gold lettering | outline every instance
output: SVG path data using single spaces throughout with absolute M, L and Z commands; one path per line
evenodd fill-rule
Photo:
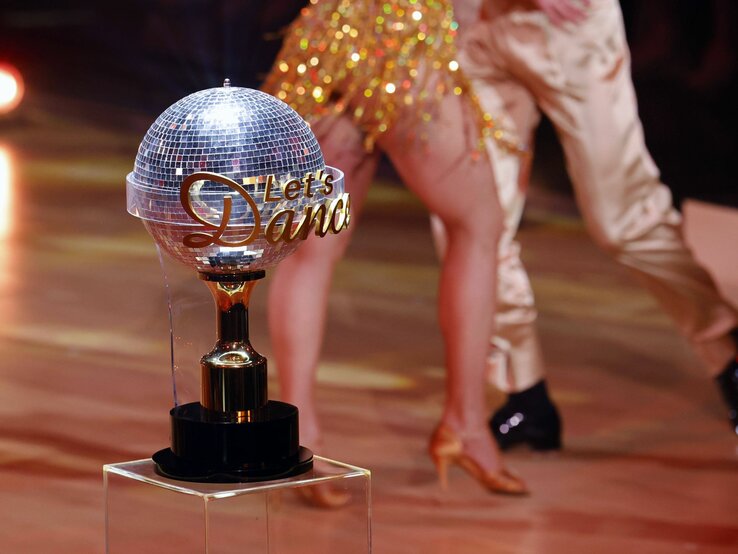
M 334 188 L 333 181 L 333 175 L 328 173 L 325 177 L 324 184 L 323 194 L 327 196 L 327 195 L 331 194 Z
M 351 220 L 351 199 L 349 193 L 342 193 L 342 195 L 345 199 L 344 208 L 345 216 L 345 220 L 342 228 L 345 229 L 349 228 Z
M 274 180 L 274 176 L 270 174 L 267 178 L 264 199 L 265 202 L 272 202 L 282 200 L 282 197 L 275 197 L 271 195 L 271 191 Z
M 193 248 L 201 248 L 214 244 L 226 247 L 238 247 L 248 245 L 258 238 L 261 232 L 261 215 L 253 198 L 245 188 L 228 177 L 210 172 L 197 172 L 184 179 L 180 188 L 180 200 L 185 211 L 192 219 L 203 226 L 204 230 L 188 234 L 183 239 L 183 245 Z M 349 226 L 351 216 L 350 209 L 350 197 L 348 193 L 341 193 L 338 197 L 318 204 L 306 206 L 298 223 L 295 223 L 296 213 L 294 209 L 284 209 L 277 212 L 271 217 L 264 231 L 264 238 L 271 244 L 282 242 L 289 243 L 297 239 L 305 240 L 312 229 L 317 236 L 323 237 L 328 233 L 337 233 Z M 227 232 L 233 207 L 233 195 L 227 194 L 223 196 L 223 208 L 219 222 L 215 223 L 209 221 L 195 211 L 190 194 L 193 185 L 201 181 L 212 181 L 225 185 L 244 199 L 253 214 L 254 224 L 246 238 L 233 242 L 224 239 L 223 235 Z M 311 186 L 316 180 L 323 183 L 323 188 L 318 191 L 328 196 L 335 190 L 334 176 L 321 170 L 317 174 L 307 173 L 303 180 L 293 179 L 282 185 L 277 185 L 284 196 L 273 196 L 272 186 L 276 185 L 274 175 L 267 175 L 264 196 L 264 201 L 296 200 L 302 191 L 307 198 L 312 198 Z M 262 178 L 251 177 L 242 179 L 244 184 L 254 184 Z
M 326 213 L 327 209 L 325 204 L 321 204 L 317 206 L 307 206 L 295 232 L 295 237 L 297 237 L 301 240 L 305 240 L 314 224 L 319 223 L 315 228 L 315 234 L 322 237 L 328 232 L 325 228 Z
M 270 220 L 265 230 L 265 239 L 271 244 L 275 244 L 281 241 L 287 243 L 291 242 L 297 238 L 297 234 L 291 234 L 295 214 L 295 210 L 281 210 L 276 212 Z M 276 237 L 274 233 L 280 219 L 286 220 L 278 228 L 278 234 Z
M 304 191 L 305 197 L 310 198 L 314 196 L 310 190 L 311 185 L 315 179 L 314 175 L 310 172 L 306 174 L 305 179 L 305 186 Z
M 299 179 L 294 179 L 289 181 L 283 185 L 283 190 L 284 198 L 290 200 L 294 200 L 299 196 L 299 192 L 301 187 L 301 183 Z
M 328 209 L 328 213 L 330 217 L 329 222 L 329 228 L 330 232 L 335 234 L 348 227 L 349 221 L 349 202 L 350 202 L 348 194 L 344 193 L 332 201 Z
M 244 188 L 234 181 L 225 176 L 209 172 L 197 172 L 183 180 L 180 190 L 180 201 L 187 214 L 208 229 L 215 230 L 213 235 L 203 232 L 196 232 L 186 235 L 183 239 L 183 245 L 193 248 L 201 248 L 213 244 L 229 247 L 237 247 L 249 244 L 257 238 L 260 230 L 260 214 L 254 200 Z M 244 240 L 232 243 L 226 241 L 221 238 L 228 226 L 230 218 L 232 205 L 232 198 L 230 194 L 223 197 L 224 206 L 220 223 L 217 225 L 206 220 L 196 213 L 191 204 L 190 191 L 193 184 L 204 179 L 224 184 L 242 196 L 251 209 L 254 215 L 254 226 L 250 233 Z

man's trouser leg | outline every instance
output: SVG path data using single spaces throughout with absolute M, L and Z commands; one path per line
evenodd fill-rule
M 646 148 L 630 73 L 630 60 L 619 6 L 615 0 L 593 0 L 588 19 L 580 25 L 553 26 L 542 12 L 518 7 L 497 14 L 483 26 L 476 27 L 467 47 L 471 57 L 483 58 L 488 51 L 492 63 L 500 64 L 534 96 L 538 105 L 554 123 L 564 148 L 568 169 L 584 219 L 595 241 L 619 262 L 630 268 L 673 319 L 682 333 L 692 344 L 712 375 L 717 374 L 736 353 L 735 343 L 728 333 L 738 325 L 735 310 L 724 302 L 709 275 L 696 262 L 686 246 L 681 233 L 681 216 L 673 207 L 669 189 L 660 181 L 658 171 Z

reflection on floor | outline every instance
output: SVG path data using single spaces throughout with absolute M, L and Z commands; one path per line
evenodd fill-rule
M 566 448 L 559 456 L 512 452 L 508 462 L 529 481 L 534 495 L 525 499 L 489 496 L 459 471 L 451 474 L 451 492 L 441 493 L 424 448 L 441 409 L 443 383 L 442 350 L 434 302 L 438 273 L 423 208 L 399 187 L 377 185 L 349 255 L 338 269 L 318 394 L 327 433 L 324 454 L 373 470 L 374 542 L 376 553 L 579 552 L 615 553 L 734 552 L 738 549 L 738 442 L 729 432 L 716 391 L 700 370 L 696 360 L 651 299 L 622 271 L 592 245 L 577 219 L 553 214 L 538 197 L 520 237 L 540 305 L 540 325 L 554 393 L 566 421 Z M 0 550 L 11 554 L 102 552 L 103 523 L 101 465 L 148 456 L 167 443 L 167 413 L 171 400 L 168 366 L 168 331 L 161 275 L 153 245 L 140 223 L 125 213 L 124 178 L 150 117 L 104 110 L 100 106 L 61 105 L 31 98 L 23 119 L 3 129 L 0 157 L 0 381 L 0 522 Z M 259 286 L 253 304 L 254 345 L 268 356 L 264 308 L 266 286 Z M 398 229 L 397 211 L 404 210 L 403 241 L 387 240 Z M 490 389 L 490 406 L 502 398 Z

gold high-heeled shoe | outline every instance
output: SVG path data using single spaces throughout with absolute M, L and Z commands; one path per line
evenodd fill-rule
M 440 424 L 432 435 L 429 447 L 429 452 L 438 472 L 441 486 L 445 491 L 448 487 L 448 469 L 451 464 L 457 464 L 473 478 L 489 491 L 494 493 L 510 495 L 525 495 L 529 493 L 524 481 L 504 468 L 497 472 L 488 471 L 483 469 L 476 460 L 464 452 L 464 448 L 462 440 L 451 428 L 444 424 Z

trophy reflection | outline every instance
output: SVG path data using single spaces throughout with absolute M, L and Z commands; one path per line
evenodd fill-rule
M 216 308 L 217 339 L 213 349 L 201 358 L 201 401 L 178 405 L 170 411 L 171 445 L 152 456 L 159 473 L 169 478 L 203 482 L 238 482 L 274 479 L 300 474 L 312 468 L 313 453 L 299 444 L 297 407 L 267 398 L 267 360 L 250 345 L 248 311 L 251 291 L 268 269 L 293 252 L 307 236 L 341 232 L 349 223 L 349 196 L 343 192 L 343 172 L 325 165 L 317 140 L 303 119 L 282 101 L 258 91 L 231 86 L 227 79 L 223 86 L 198 92 L 179 100 L 162 113 L 147 132 L 139 148 L 133 171 L 127 176 L 127 211 L 140 219 L 161 249 L 174 259 L 194 269 L 212 292 Z

